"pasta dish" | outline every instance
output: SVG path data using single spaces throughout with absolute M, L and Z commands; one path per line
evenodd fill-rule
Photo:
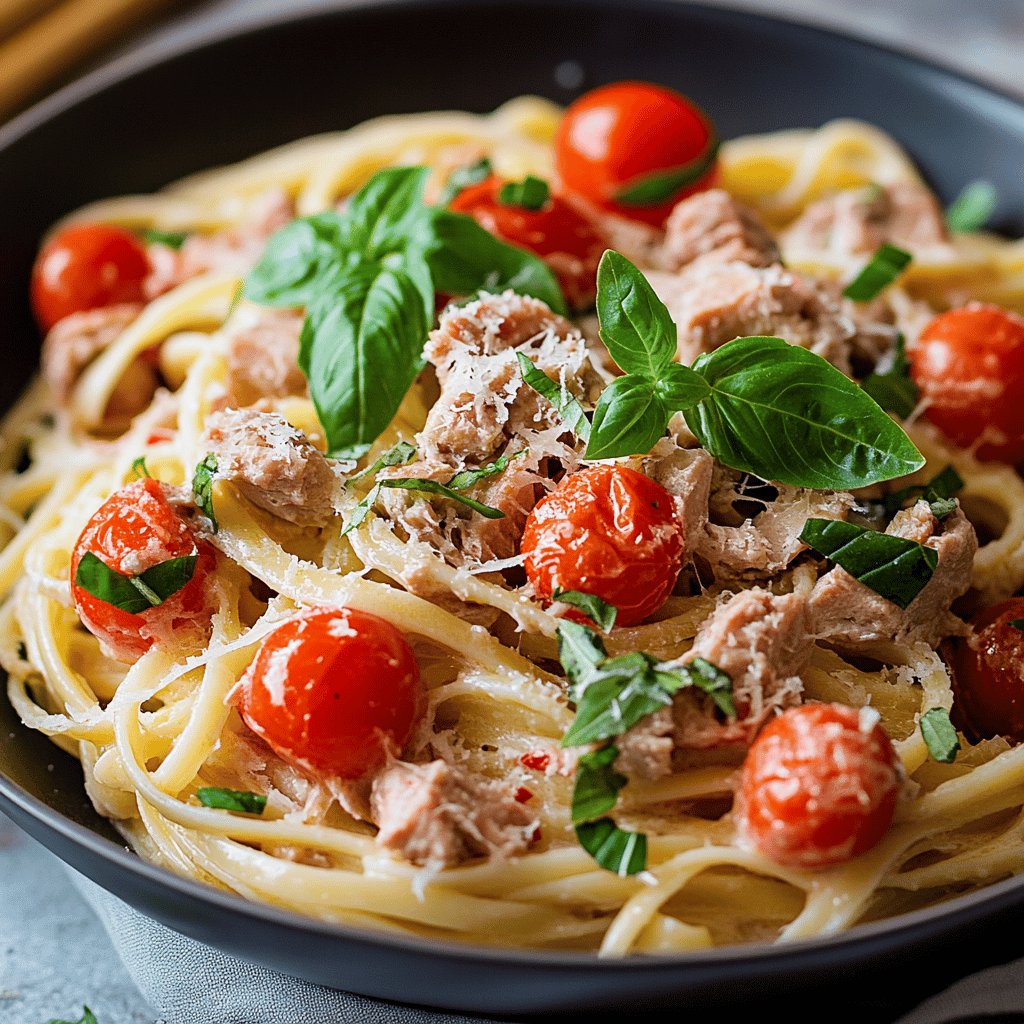
M 31 297 L 44 339 L 40 374 L 3 422 L 0 485 L 0 660 L 20 719 L 81 761 L 88 796 L 141 856 L 191 878 L 319 919 L 478 944 L 584 950 L 614 957 L 816 937 L 935 903 L 1021 871 L 1024 859 L 1024 520 L 1024 318 L 1024 247 L 983 230 L 996 200 L 980 181 L 944 211 L 896 141 L 861 121 L 718 141 L 710 117 L 670 89 L 630 81 L 593 90 L 564 111 L 539 98 L 517 98 L 489 115 L 448 112 L 386 117 L 193 176 L 152 195 L 108 199 L 73 213 L 42 241 Z

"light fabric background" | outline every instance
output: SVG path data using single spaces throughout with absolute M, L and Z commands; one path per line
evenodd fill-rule
M 339 997 L 239 964 L 136 916 L 86 882 L 83 887 L 99 913 L 95 915 L 56 860 L 0 817 L 0 1021 L 4 1024 L 45 1024 L 52 1016 L 77 1020 L 87 1002 L 101 1024 L 358 1024 L 447 1024 L 467 1020 L 399 1009 L 352 997 Z M 1024 94 L 1024 0 L 862 0 L 845 4 L 832 0 L 731 0 L 722 5 L 779 15 L 838 28 L 925 55 Z M 1002 1012 L 1024 1022 L 1024 965 L 976 976 L 905 1019 L 904 1024 L 931 1024 Z M 337 0 L 212 0 L 183 9 L 116 50 L 114 56 L 158 37 L 188 38 L 199 27 L 273 15 L 277 12 L 338 5 Z M 140 994 L 106 934 L 101 919 L 119 937 L 127 954 L 126 961 L 152 1000 L 152 1006 Z M 248 993 L 241 1005 L 233 1002 L 232 992 Z

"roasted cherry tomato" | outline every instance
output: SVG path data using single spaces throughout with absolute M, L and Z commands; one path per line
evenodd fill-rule
M 450 209 L 470 215 L 491 233 L 514 245 L 529 250 L 547 262 L 556 275 L 569 305 L 579 310 L 592 304 L 595 295 L 597 266 L 607 246 L 606 241 L 592 222 L 563 197 L 552 194 L 540 209 L 534 210 L 518 205 L 501 203 L 499 196 L 504 183 L 498 177 L 490 177 L 461 191 L 450 204 Z
M 742 770 L 736 810 L 740 830 L 763 854 L 780 865 L 803 868 L 822 868 L 839 864 L 874 847 L 891 825 L 901 784 L 897 755 L 875 712 L 836 704 L 808 704 L 788 710 L 765 727 L 749 750 Z
M 978 458 L 1016 463 L 1024 459 L 1024 332 L 1024 319 L 999 307 L 979 303 L 942 313 L 927 325 L 910 354 L 912 376 L 926 401 L 924 415 L 959 447 L 975 448 Z
M 70 314 L 119 303 L 143 302 L 143 282 L 149 273 L 150 267 L 144 244 L 134 235 L 118 227 L 102 224 L 81 224 L 68 227 L 47 242 L 37 258 L 32 274 L 31 295 L 33 310 L 41 329 L 46 332 L 57 322 Z
M 979 738 L 1003 736 L 1016 742 L 1024 742 L 1024 629 L 1010 624 L 1017 620 L 1024 627 L 1024 598 L 1014 598 L 981 610 L 972 618 L 973 632 L 970 637 L 957 640 L 951 656 L 955 700 L 953 710 L 954 721 L 962 730 Z
M 678 92 L 650 83 L 630 81 L 603 86 L 584 95 L 567 109 L 556 136 L 556 168 L 565 191 L 579 195 L 605 210 L 661 227 L 675 204 L 692 193 L 712 187 L 717 178 L 717 138 L 713 125 L 698 107 Z
M 684 536 L 671 496 L 662 486 L 641 473 L 622 466 L 599 465 L 572 474 L 557 489 L 541 499 L 528 516 L 522 542 L 526 573 L 540 599 L 551 600 L 556 587 L 596 596 L 618 609 L 616 625 L 631 626 L 655 612 L 670 594 L 686 558 Z
M 180 643 L 183 633 L 208 634 L 215 601 L 208 582 L 217 562 L 213 547 L 197 537 L 192 527 L 168 501 L 166 485 L 148 477 L 129 484 L 108 498 L 87 523 L 74 548 L 70 570 L 72 597 L 84 626 L 95 635 L 109 655 L 124 662 L 134 662 L 155 643 Z M 161 603 L 135 614 L 97 597 L 75 582 L 79 561 L 89 551 L 117 573 L 135 577 L 161 562 L 197 553 L 198 557 L 190 581 Z
M 399 756 L 422 713 L 425 698 L 416 658 L 401 632 L 385 620 L 374 615 L 346 608 L 319 608 L 290 619 L 265 638 L 243 682 L 240 710 L 244 721 L 282 757 L 322 775 L 354 780 L 383 765 L 389 755 Z

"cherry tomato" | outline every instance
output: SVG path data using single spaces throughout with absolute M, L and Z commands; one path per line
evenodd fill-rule
M 214 548 L 197 537 L 192 527 L 168 501 L 166 485 L 147 477 L 129 484 L 108 498 L 87 523 L 75 546 L 70 567 L 71 590 L 76 609 L 85 627 L 99 639 L 105 651 L 119 661 L 134 662 L 156 642 L 166 644 L 181 641 L 182 633 L 195 632 L 207 635 L 215 605 L 209 582 L 216 563 Z M 100 599 L 74 582 L 80 560 L 89 551 L 113 570 L 134 577 L 162 561 L 198 553 L 191 580 L 162 603 L 135 614 Z
M 597 266 L 608 244 L 594 224 L 563 197 L 553 194 L 539 210 L 500 203 L 499 196 L 503 183 L 498 177 L 490 177 L 463 190 L 450 204 L 450 210 L 470 215 L 488 231 L 512 244 L 528 250 L 545 260 L 554 272 L 570 306 L 579 309 L 592 305 L 595 294 Z
M 980 441 L 976 453 L 980 459 L 1013 462 L 1024 460 L 1024 354 L 1024 319 L 997 306 L 973 304 L 941 314 L 928 324 L 910 354 L 912 376 L 927 403 L 924 415 L 958 446 L 971 449 Z
M 803 868 L 822 868 L 839 864 L 870 849 L 879 842 L 891 824 L 901 783 L 897 754 L 873 711 L 836 704 L 808 704 L 788 710 L 765 727 L 748 751 L 742 771 L 737 801 L 737 821 L 742 832 L 765 856 L 782 865 Z
M 143 282 L 149 273 L 150 266 L 144 245 L 136 236 L 118 227 L 102 224 L 70 225 L 45 244 L 34 265 L 31 284 L 31 296 L 34 313 L 41 329 L 46 332 L 57 322 L 70 314 L 114 304 L 144 301 Z
M 622 466 L 601 464 L 570 475 L 557 489 L 541 499 L 527 518 L 522 543 L 527 575 L 540 599 L 552 600 L 555 588 L 578 591 L 597 597 L 618 609 L 616 625 L 631 626 L 655 612 L 670 594 L 685 560 L 684 536 L 671 496 L 662 486 L 641 473 Z
M 661 227 L 675 204 L 687 196 L 712 186 L 717 179 L 717 138 L 713 125 L 699 108 L 683 95 L 664 87 L 644 82 L 628 81 L 603 86 L 582 96 L 567 109 L 556 136 L 556 166 L 563 187 L 608 211 Z M 627 202 L 628 193 L 636 191 L 646 185 L 648 193 L 643 202 L 638 194 Z
M 240 711 L 245 722 L 283 758 L 324 775 L 354 780 L 383 765 L 388 755 L 400 755 L 421 715 L 425 697 L 415 656 L 400 631 L 381 617 L 346 608 L 318 608 L 291 619 L 266 636 L 243 682 Z
M 1010 624 L 1015 620 L 1024 621 L 1024 598 L 1013 598 L 981 610 L 972 619 L 973 632 L 971 637 L 957 640 L 951 655 L 954 696 L 953 718 L 960 729 L 981 738 L 1004 736 L 1016 742 L 1024 742 L 1024 630 Z

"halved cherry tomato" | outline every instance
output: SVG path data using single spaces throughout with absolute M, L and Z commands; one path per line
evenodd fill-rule
M 422 713 L 425 698 L 416 658 L 401 632 L 385 620 L 374 615 L 347 608 L 318 608 L 288 620 L 265 638 L 243 682 L 240 708 L 243 720 L 283 758 L 324 775 L 354 780 L 381 766 L 389 755 L 400 755 Z
M 72 596 L 79 616 L 86 628 L 98 638 L 108 655 L 125 662 L 134 662 L 155 643 L 179 642 L 186 631 L 208 636 L 215 601 L 208 582 L 217 562 L 214 548 L 197 536 L 191 526 L 168 501 L 168 486 L 147 477 L 128 484 L 105 501 L 89 521 L 75 545 L 70 568 Z M 98 598 L 75 582 L 78 564 L 89 551 L 114 571 L 135 577 L 160 562 L 197 553 L 198 557 L 190 581 L 162 603 L 135 614 Z
M 34 313 L 41 329 L 46 332 L 57 322 L 70 314 L 115 304 L 144 301 L 143 282 L 149 273 L 150 267 L 144 244 L 135 236 L 122 228 L 103 224 L 71 225 L 59 233 L 46 244 L 37 258 L 32 274 L 31 296 Z
M 973 634 L 969 637 L 956 640 L 951 659 L 954 694 L 953 719 L 962 730 L 979 738 L 1003 736 L 1016 742 L 1024 742 L 1024 629 L 1011 625 L 1012 620 L 1024 623 L 1024 598 L 1014 598 L 983 609 L 972 618 Z
M 717 179 L 717 135 L 709 119 L 692 101 L 671 89 L 645 82 L 628 81 L 602 86 L 582 96 L 567 109 L 556 136 L 556 167 L 564 190 L 582 196 L 602 209 L 661 227 L 675 204 L 690 194 L 712 187 Z
M 595 295 L 597 266 L 608 245 L 596 226 L 567 200 L 553 194 L 538 211 L 501 203 L 499 197 L 504 182 L 493 176 L 463 190 L 451 201 L 450 210 L 470 215 L 490 232 L 512 244 L 528 250 L 545 260 L 555 273 L 567 301 L 572 308 L 581 309 L 592 304 Z
M 637 471 L 618 465 L 599 465 L 572 474 L 557 489 L 541 499 L 528 516 L 522 542 L 526 573 L 540 599 L 551 600 L 555 589 L 574 590 L 595 596 L 618 609 L 616 625 L 631 626 L 658 610 L 672 590 L 686 557 L 683 531 L 676 514 L 673 499 L 661 485 Z
M 923 414 L 959 447 L 974 448 L 979 459 L 1016 463 L 1024 459 L 1024 332 L 1024 319 L 998 306 L 973 304 L 940 314 L 927 325 L 910 353 L 911 374 L 927 403 Z
M 735 812 L 740 830 L 765 856 L 782 865 L 803 868 L 822 868 L 839 864 L 874 847 L 891 825 L 902 781 L 895 749 L 873 711 L 836 704 L 808 704 L 788 710 L 765 727 L 748 751 L 742 771 Z

